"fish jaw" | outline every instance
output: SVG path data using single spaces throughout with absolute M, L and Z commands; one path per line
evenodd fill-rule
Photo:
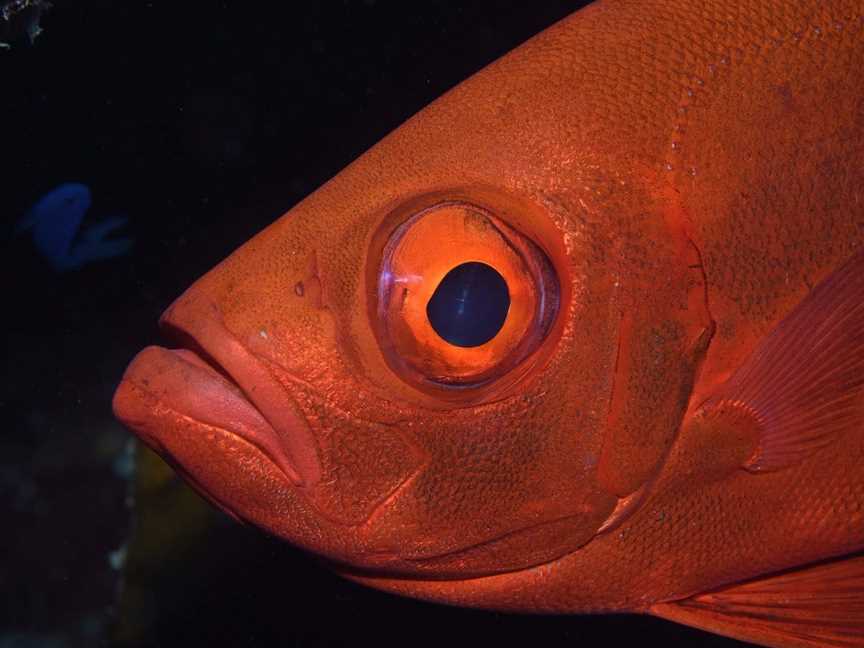
M 315 441 L 304 419 L 293 409 L 291 397 L 269 374 L 265 366 L 224 327 L 217 306 L 193 289 L 179 298 L 161 317 L 161 327 L 187 349 L 145 348 L 132 360 L 113 398 L 114 415 L 146 444 L 161 456 L 203 497 L 236 519 L 251 522 L 302 547 L 312 549 L 342 560 L 352 552 L 346 534 L 323 533 L 314 507 L 309 506 L 303 493 L 314 487 L 321 476 Z
M 224 327 L 218 307 L 191 291 L 172 304 L 160 320 L 161 327 L 176 337 L 187 341 L 190 346 L 199 348 L 230 377 L 242 391 L 248 403 L 258 411 L 268 426 L 257 426 L 258 434 L 245 438 L 262 449 L 284 472 L 295 486 L 314 486 L 321 479 L 321 466 L 315 440 L 309 427 L 293 405 L 291 397 L 261 362 L 236 338 Z M 177 384 L 176 389 L 182 389 L 182 384 Z
M 292 430 L 282 427 L 278 432 L 220 365 L 204 359 L 205 353 L 183 349 L 171 350 L 159 347 L 148 347 L 141 351 L 129 365 L 113 397 L 113 409 L 116 417 L 143 442 L 169 463 L 197 493 L 236 520 L 250 522 L 301 547 L 321 553 L 335 560 L 351 560 L 356 546 L 350 528 L 334 535 L 330 525 L 322 521 L 303 494 L 311 474 L 298 470 L 284 437 L 303 430 L 298 427 Z
M 204 361 L 187 352 L 150 347 L 138 354 L 127 370 L 114 396 L 113 407 L 118 419 L 175 469 L 192 488 L 212 504 L 238 521 L 251 522 L 276 535 L 289 538 L 295 545 L 323 552 L 337 559 L 345 555 L 345 545 L 327 542 L 331 535 L 322 533 L 313 511 L 308 509 L 294 482 L 286 473 L 284 462 L 281 468 L 256 441 L 267 435 L 272 429 L 263 417 L 242 395 L 239 390 L 213 368 L 203 369 Z M 175 393 L 171 388 L 184 378 L 189 380 L 182 394 Z M 221 412 L 229 413 L 228 419 L 212 425 L 212 419 Z
M 152 434 L 147 418 L 138 416 L 139 405 L 135 402 L 136 392 L 144 392 L 160 403 L 158 412 L 168 411 L 207 427 L 220 429 L 232 434 L 252 445 L 267 457 L 281 472 L 288 481 L 295 486 L 303 483 L 303 479 L 290 459 L 290 446 L 285 440 L 286 434 L 279 435 L 274 428 L 245 396 L 239 386 L 231 382 L 198 354 L 186 349 L 171 350 L 159 347 L 148 347 L 139 353 L 127 370 L 120 388 L 115 395 L 114 408 L 117 417 L 157 451 L 164 449 L 164 435 Z

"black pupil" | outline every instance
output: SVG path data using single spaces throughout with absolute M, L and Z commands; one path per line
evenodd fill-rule
M 507 315 L 510 303 L 508 287 L 502 276 L 491 266 L 478 262 L 468 262 L 455 267 L 443 278 L 427 304 L 427 316 L 433 328 L 440 337 L 451 344 L 462 347 L 473 347 L 481 345 L 495 337 L 503 325 Z

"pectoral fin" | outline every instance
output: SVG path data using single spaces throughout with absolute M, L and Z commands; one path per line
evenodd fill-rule
M 700 407 L 696 416 L 722 429 L 741 429 L 757 436 L 756 450 L 743 467 L 753 472 L 777 470 L 795 464 L 847 432 L 864 433 L 863 403 L 864 385 L 864 251 L 859 251 L 811 292 L 764 340 L 743 366 Z
M 841 559 L 754 580 L 676 602 L 658 604 L 651 607 L 650 612 L 659 617 L 739 639 L 776 647 L 864 647 L 864 554 Z

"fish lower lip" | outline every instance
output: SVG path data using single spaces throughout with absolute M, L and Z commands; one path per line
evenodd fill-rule
M 281 436 L 248 399 L 237 384 L 225 377 L 224 370 L 195 352 L 187 349 L 170 350 L 159 347 L 149 347 L 141 352 L 127 370 L 123 380 L 133 383 L 153 396 L 163 405 L 202 424 L 222 429 L 236 435 L 256 447 L 281 470 L 295 486 L 303 482 L 302 478 L 288 459 L 281 442 Z M 123 403 L 114 402 L 118 417 L 134 430 L 138 425 L 124 416 Z M 143 437 L 149 445 L 162 446 L 160 440 L 148 434 Z
M 200 349 L 202 358 L 235 385 L 272 428 L 268 449 L 297 486 L 313 486 L 320 481 L 322 469 L 315 438 L 288 390 L 274 377 L 263 361 L 248 350 L 223 323 L 221 312 L 215 303 L 209 300 L 206 295 L 192 289 L 168 308 L 160 320 L 163 330 L 179 338 L 194 350 Z

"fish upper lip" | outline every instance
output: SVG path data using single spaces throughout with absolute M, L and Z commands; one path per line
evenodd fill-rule
M 217 375 L 224 384 L 224 389 L 232 388 L 262 419 L 254 426 L 240 426 L 239 435 L 257 447 L 282 470 L 295 486 L 313 487 L 321 479 L 321 465 L 316 442 L 308 425 L 296 408 L 292 398 L 261 361 L 244 346 L 224 325 L 215 304 L 207 304 L 209 312 L 186 313 L 188 308 L 198 310 L 200 301 L 185 300 L 182 296 L 160 317 L 160 328 L 186 348 L 172 351 L 184 361 Z
M 277 433 L 256 407 L 248 399 L 238 384 L 229 377 L 217 363 L 209 362 L 196 352 L 188 349 L 168 349 L 154 346 L 142 350 L 128 368 L 114 401 L 115 414 L 148 445 L 161 454 L 165 453 L 169 443 L 146 422 L 153 415 L 149 413 L 143 418 L 128 404 L 128 392 L 123 392 L 123 383 L 128 383 L 149 394 L 163 407 L 199 424 L 216 428 L 241 439 L 255 447 L 295 485 L 303 480 L 279 449 Z

